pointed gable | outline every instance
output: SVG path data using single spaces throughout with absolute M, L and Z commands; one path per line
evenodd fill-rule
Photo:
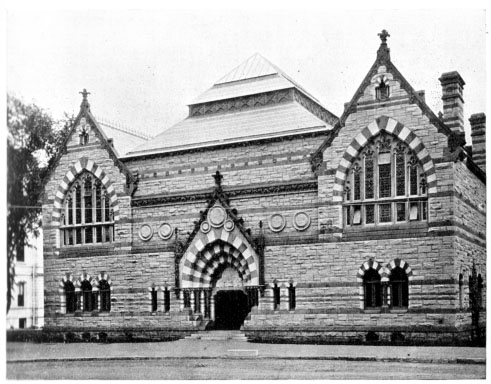
M 62 157 L 68 152 L 78 152 L 83 151 L 87 153 L 92 150 L 102 148 L 107 152 L 107 156 L 112 159 L 113 163 L 126 178 L 126 192 L 130 194 L 136 189 L 137 181 L 137 176 L 132 174 L 125 164 L 119 160 L 119 155 L 112 143 L 112 140 L 109 140 L 104 131 L 100 126 L 94 116 L 92 115 L 87 97 L 90 93 L 84 89 L 81 93 L 83 97 L 79 112 L 73 123 L 72 127 L 61 145 L 57 155 L 50 167 L 51 168 L 46 177 L 44 185 L 49 181 L 54 171 L 59 164 Z M 81 152 L 79 156 L 83 156 Z
M 337 137 L 351 115 L 361 111 L 371 109 L 375 106 L 382 108 L 388 108 L 406 103 L 406 104 L 417 105 L 421 111 L 436 128 L 438 132 L 450 137 L 452 133 L 451 129 L 445 125 L 441 119 L 434 113 L 426 103 L 423 95 L 415 90 L 398 70 L 391 60 L 390 53 L 390 49 L 387 44 L 387 38 L 390 36 L 385 29 L 378 35 L 381 39 L 381 44 L 378 50 L 376 59 L 365 77 L 349 102 L 345 104 L 345 108 L 343 113 L 334 127 L 329 133 L 328 136 L 312 157 L 313 168 L 317 169 L 321 162 L 322 154 L 326 148 L 330 146 L 333 140 Z M 380 83 L 385 81 L 390 86 L 394 86 L 393 90 L 389 90 L 391 96 L 384 100 L 379 99 L 376 93 Z

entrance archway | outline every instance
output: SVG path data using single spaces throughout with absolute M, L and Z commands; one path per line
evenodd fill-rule
M 214 328 L 218 330 L 239 330 L 250 310 L 248 306 L 248 299 L 246 294 L 241 290 L 219 290 L 215 296 L 215 319 Z
M 235 268 L 226 264 L 221 266 L 215 273 L 212 280 L 214 287 L 215 294 L 214 298 L 215 308 L 215 315 L 214 328 L 222 330 L 236 330 L 240 328 L 250 310 L 250 301 L 245 292 L 243 278 Z

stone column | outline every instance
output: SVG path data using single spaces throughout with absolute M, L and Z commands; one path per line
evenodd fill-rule
M 210 316 L 211 320 L 215 321 L 215 301 L 213 293 L 213 291 L 210 291 L 211 296 L 210 299 Z
M 286 284 L 280 283 L 282 284 L 278 284 L 278 285 L 280 289 L 280 304 L 278 309 L 280 310 L 284 310 L 288 311 L 289 309 L 289 295 L 288 288 Z
M 200 293 L 200 311 L 204 317 L 205 314 L 205 294 L 204 290 L 201 290 Z
M 184 291 L 182 290 L 181 289 L 179 295 L 180 307 L 180 311 L 184 311 Z
M 194 290 L 189 291 L 190 293 L 190 305 L 192 313 L 194 313 L 195 305 L 195 299 Z

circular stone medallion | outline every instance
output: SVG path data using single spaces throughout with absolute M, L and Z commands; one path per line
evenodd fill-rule
M 305 212 L 302 211 L 300 212 L 295 213 L 293 220 L 293 225 L 298 231 L 302 231 L 308 228 L 310 224 L 310 216 Z
M 215 227 L 222 225 L 225 220 L 227 215 L 225 211 L 222 207 L 217 206 L 210 208 L 208 215 L 208 219 L 211 225 Z
M 234 228 L 234 222 L 231 220 L 226 220 L 225 224 L 224 225 L 224 229 L 229 232 L 233 230 Z
M 272 214 L 269 220 L 269 225 L 270 229 L 274 232 L 279 232 L 283 230 L 286 224 L 286 221 L 282 214 Z
M 159 228 L 158 233 L 161 238 L 165 240 L 169 239 L 172 236 L 173 232 L 172 226 L 168 223 L 162 223 Z
M 143 241 L 147 241 L 151 239 L 153 235 L 153 230 L 151 226 L 147 224 L 144 224 L 140 226 L 139 232 L 139 236 Z
M 207 233 L 209 232 L 211 228 L 210 224 L 206 221 L 202 222 L 201 226 L 201 230 L 203 233 Z

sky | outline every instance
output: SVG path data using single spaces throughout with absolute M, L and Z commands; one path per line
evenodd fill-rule
M 247 58 L 257 52 L 275 64 L 318 99 L 329 110 L 340 117 L 345 102 L 350 100 L 374 61 L 380 41 L 377 35 L 383 28 L 390 32 L 388 43 L 393 63 L 416 90 L 425 90 L 427 103 L 435 113 L 442 110 L 440 75 L 445 72 L 457 70 L 466 82 L 464 92 L 467 139 L 470 143 L 468 118 L 471 114 L 486 111 L 486 49 L 485 11 L 468 9 L 400 10 L 317 9 L 309 11 L 294 9 L 263 9 L 259 12 L 251 8 L 230 10 L 74 10 L 66 11 L 48 10 L 10 9 L 7 13 L 7 47 L 6 84 L 8 92 L 43 107 L 56 117 L 61 117 L 64 113 L 77 114 L 81 100 L 80 90 L 87 88 L 92 111 L 95 115 L 153 135 L 163 131 L 187 116 L 187 104 Z

